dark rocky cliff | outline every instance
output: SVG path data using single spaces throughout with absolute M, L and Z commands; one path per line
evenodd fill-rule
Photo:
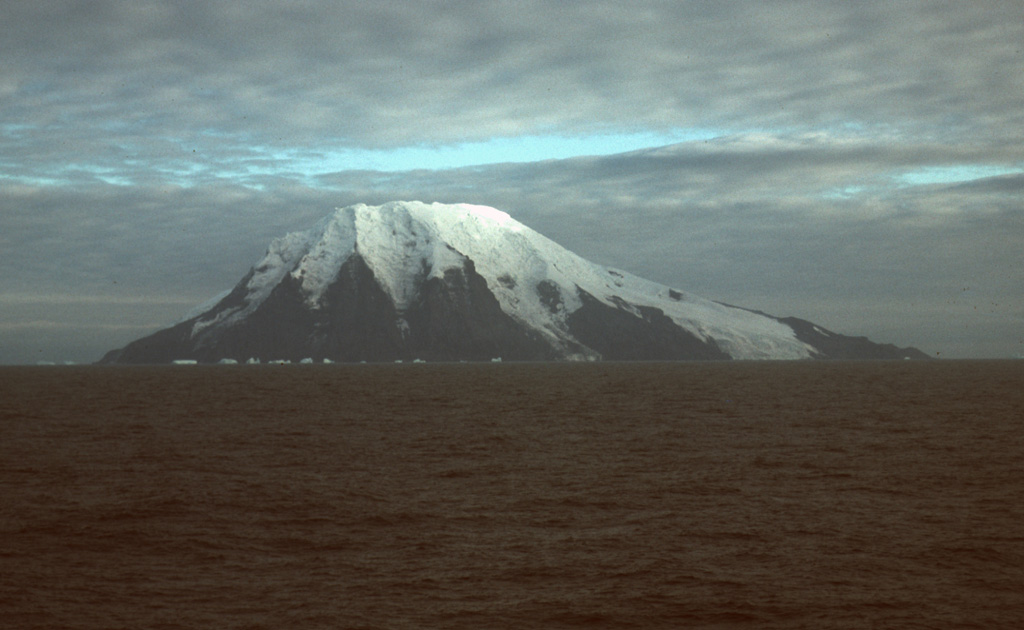
M 107 353 L 101 363 L 168 363 L 177 359 L 213 363 L 225 358 L 243 362 L 249 359 L 299 361 L 303 359 L 360 362 L 407 360 L 446 361 L 482 361 L 498 358 L 513 360 L 550 360 L 558 358 L 552 348 L 534 332 L 506 315 L 469 259 L 462 269 L 447 269 L 443 278 L 423 278 L 416 298 L 408 308 L 399 313 L 358 254 L 344 263 L 317 309 L 306 305 L 296 280 L 287 275 L 264 302 L 244 320 L 228 327 L 211 327 L 192 337 L 191 332 L 196 323 L 215 319 L 220 312 L 235 306 L 246 280 L 208 312 Z

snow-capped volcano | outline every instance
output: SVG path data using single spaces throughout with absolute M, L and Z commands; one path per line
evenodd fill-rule
M 644 360 L 852 358 L 923 358 L 924 354 L 831 333 L 802 320 L 783 319 L 711 301 L 585 260 L 496 209 L 481 206 L 394 202 L 378 206 L 356 205 L 336 210 L 310 229 L 273 240 L 264 256 L 232 291 L 196 309 L 176 325 L 108 354 L 103 361 L 138 363 L 190 359 L 213 362 L 221 359 L 372 361 L 397 360 L 484 360 L 497 357 L 516 360 Z

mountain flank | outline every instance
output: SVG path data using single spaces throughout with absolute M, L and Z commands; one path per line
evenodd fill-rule
M 347 362 L 520 360 L 525 361 L 626 360 L 928 359 L 921 351 L 833 333 L 803 319 L 778 317 L 706 299 L 585 260 L 494 208 L 473 205 L 394 202 L 378 206 L 356 205 L 336 210 L 307 231 L 290 233 L 272 241 L 266 253 L 229 293 L 191 312 L 183 321 L 104 355 L 102 363 L 322 361 Z

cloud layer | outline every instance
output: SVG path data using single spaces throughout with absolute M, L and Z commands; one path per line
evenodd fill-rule
M 0 37 L 5 67 L 0 84 L 4 140 L 4 170 L 19 176 L 77 177 L 90 174 L 146 180 L 158 175 L 197 176 L 262 167 L 287 168 L 284 152 L 452 143 L 526 134 L 564 134 L 701 127 L 730 130 L 866 128 L 887 131 L 897 140 L 911 136 L 952 144 L 968 138 L 1000 146 L 1020 137 L 1024 120 L 1024 6 L 1008 2 L 782 2 L 778 3 L 649 1 L 572 3 L 535 0 L 500 2 L 294 2 L 178 3 L 137 0 L 41 1 L 8 6 Z
M 496 206 L 588 258 L 717 299 L 779 314 L 805 317 L 837 330 L 956 356 L 1011 356 L 1024 351 L 1021 258 L 1024 110 L 1024 5 L 1012 2 L 642 2 L 464 1 L 186 3 L 139 0 L 39 0 L 6 6 L 0 34 L 0 362 L 69 358 L 87 361 L 160 325 L 238 280 L 274 235 L 306 227 L 335 206 L 400 199 L 467 201 Z M 536 162 L 491 164 L 440 171 L 430 151 L 455 152 L 461 143 L 532 137 L 578 139 L 598 134 L 645 134 L 702 139 L 621 154 Z M 387 173 L 389 150 L 423 156 L 422 168 Z M 383 171 L 347 169 L 338 155 L 375 156 Z

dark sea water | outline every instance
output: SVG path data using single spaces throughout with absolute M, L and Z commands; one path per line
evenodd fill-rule
M 0 628 L 367 628 L 1024 628 L 1024 361 L 879 363 L 527 364 L 448 365 L 0 368 Z

